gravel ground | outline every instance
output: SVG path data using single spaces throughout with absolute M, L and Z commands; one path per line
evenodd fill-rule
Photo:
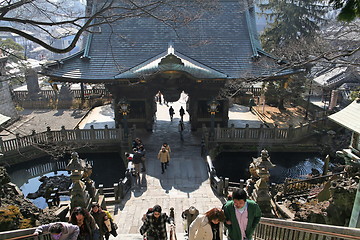
M 18 121 L 7 127 L 6 130 L 1 131 L 0 134 L 3 140 L 15 138 L 15 134 L 18 133 L 22 136 L 28 135 L 32 133 L 32 129 L 38 132 L 42 132 L 46 131 L 48 126 L 53 130 L 57 130 L 61 129 L 61 126 L 65 126 L 66 129 L 71 129 L 75 128 L 77 124 L 81 121 L 82 117 L 87 113 L 87 110 L 71 110 L 67 109 L 53 110 L 34 110 L 26 109 L 19 113 L 21 117 Z

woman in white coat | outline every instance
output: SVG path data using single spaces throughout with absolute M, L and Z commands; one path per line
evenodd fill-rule
M 221 209 L 217 208 L 213 208 L 207 212 L 203 215 L 199 215 L 191 224 L 189 230 L 189 240 L 223 240 L 224 226 L 223 221 L 224 223 L 225 217 L 224 213 Z

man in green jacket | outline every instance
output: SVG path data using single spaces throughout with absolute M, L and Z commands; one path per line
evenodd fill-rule
M 232 194 L 232 200 L 228 201 L 223 207 L 226 218 L 225 225 L 228 230 L 228 239 L 233 240 L 251 240 L 256 227 L 260 220 L 261 216 L 261 211 L 257 203 L 251 200 L 247 199 L 247 193 L 242 189 L 236 189 Z

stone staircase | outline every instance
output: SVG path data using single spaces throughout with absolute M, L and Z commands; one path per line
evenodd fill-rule
M 143 239 L 142 235 L 138 234 L 119 234 L 116 238 L 114 237 L 110 237 L 110 240 L 143 240 Z M 187 240 L 187 238 L 184 233 L 177 233 L 176 235 L 176 239 L 179 240 Z

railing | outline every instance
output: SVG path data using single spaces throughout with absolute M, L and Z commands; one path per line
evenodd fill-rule
M 284 186 L 284 196 L 295 195 L 305 194 L 308 195 L 311 189 L 316 189 L 316 188 L 320 190 L 323 188 L 327 181 L 335 177 L 345 173 L 346 172 L 341 172 L 337 173 L 323 176 L 308 178 L 310 179 L 299 180 L 285 179 Z
M 3 141 L 0 136 L 0 151 L 4 154 L 11 151 L 16 151 L 22 148 L 35 145 L 48 144 L 59 142 L 64 142 L 87 143 L 112 142 L 118 142 L 124 140 L 123 129 L 109 129 L 106 124 L 105 129 L 95 129 L 92 125 L 90 129 L 84 129 L 66 130 L 65 127 L 61 127 L 61 130 L 57 131 L 52 131 L 49 126 L 46 132 L 38 133 L 34 131 L 31 135 L 22 137 L 18 134 L 17 134 L 15 139 L 7 140 Z
M 235 127 L 227 128 L 222 128 L 218 125 L 215 130 L 214 141 L 219 142 L 235 142 L 258 143 L 259 141 L 264 142 L 278 143 L 291 142 L 295 142 L 314 133 L 314 128 L 311 123 L 307 123 L 296 127 L 289 126 L 288 128 L 279 128 L 276 126 L 273 128 L 266 128 L 261 123 L 260 128 L 249 128 L 249 125 L 247 123 L 245 128 L 233 128 Z
M 130 189 L 131 189 L 133 181 L 133 174 L 134 170 L 132 164 L 128 162 L 128 165 L 127 169 L 125 173 L 125 177 L 122 179 L 120 179 L 118 183 L 114 183 L 113 187 L 106 188 L 105 189 L 101 183 L 98 188 L 100 194 L 105 196 L 106 197 L 114 197 L 114 202 L 119 202 L 119 200 L 124 199 L 125 196 Z
M 360 240 L 360 229 L 321 224 L 309 223 L 268 218 L 261 218 L 261 220 L 255 231 L 253 240 L 314 240 L 321 240 Z
M 360 229 L 320 224 L 301 222 L 269 218 L 261 218 L 261 220 L 255 231 L 253 238 L 255 240 L 316 240 L 360 240 Z M 0 240 L 6 239 L 11 240 L 29 239 L 30 240 L 36 239 L 45 240 L 50 240 L 51 238 L 49 234 L 39 235 L 39 237 L 32 236 L 32 234 L 36 228 L 30 228 L 28 229 L 23 229 L 4 232 L 0 232 Z
M 29 228 L 27 229 L 23 229 L 8 231 L 4 232 L 0 232 L 0 240 L 50 240 L 52 239 L 50 235 L 51 234 L 41 234 L 37 236 L 31 235 L 35 232 L 36 228 Z
M 214 165 L 213 167 L 212 161 L 210 156 L 207 156 L 206 158 L 208 170 L 209 171 L 211 188 L 219 195 L 217 196 L 223 196 L 224 194 L 224 180 L 220 178 L 216 175 L 216 171 Z
M 87 98 L 100 97 L 107 98 L 111 98 L 111 94 L 105 89 L 84 89 L 84 97 Z M 40 90 L 39 95 L 43 98 L 48 100 L 57 98 L 58 93 L 53 90 Z M 14 93 L 16 100 L 21 101 L 26 101 L 28 96 L 28 91 L 14 91 Z M 81 97 L 81 90 L 76 89 L 78 90 L 71 90 L 70 92 L 73 98 L 78 99 L 82 98 Z

